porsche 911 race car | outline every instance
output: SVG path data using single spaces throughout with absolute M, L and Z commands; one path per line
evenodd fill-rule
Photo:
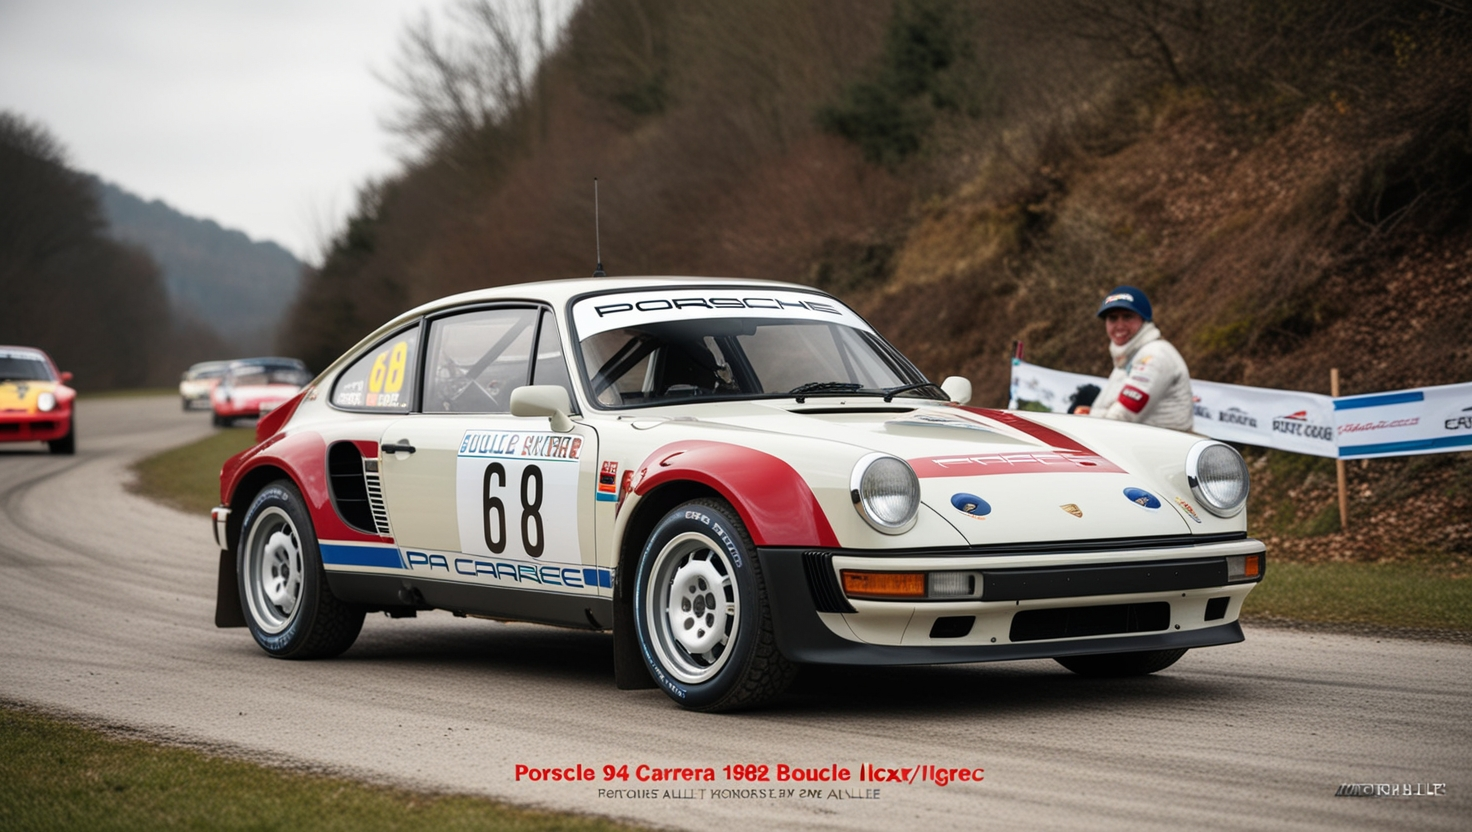
M 311 375 L 305 364 L 298 359 L 267 357 L 231 361 L 219 381 L 209 392 L 214 426 L 227 427 L 239 418 L 255 418 L 287 401 L 311 380 Z
M 336 655 L 353 644 L 367 611 L 405 618 L 423 610 L 613 631 L 616 684 L 624 688 L 658 686 L 683 707 L 714 711 L 754 706 L 780 694 L 803 663 L 896 665 L 1050 658 L 1081 674 L 1134 675 L 1164 669 L 1191 648 L 1240 642 L 1240 606 L 1266 568 L 1264 545 L 1246 535 L 1247 469 L 1233 447 L 1193 435 L 1090 418 L 967 407 L 971 384 L 958 376 L 935 385 L 841 301 L 800 285 L 753 281 L 679 278 L 600 278 L 507 286 L 449 297 L 409 311 L 372 333 L 256 427 L 259 444 L 226 462 L 213 520 L 220 549 L 217 625 L 246 626 L 268 655 L 305 658 Z
M 52 454 L 73 454 L 75 450 L 75 427 L 72 409 L 76 393 L 65 384 L 73 378 L 71 372 L 59 372 L 47 354 L 39 349 L 0 345 L 0 442 L 20 442 L 45 441 Z

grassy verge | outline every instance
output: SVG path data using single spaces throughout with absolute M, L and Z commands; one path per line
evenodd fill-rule
M 146 830 L 169 829 L 254 830 L 351 830 L 355 832 L 422 829 L 471 830 L 608 830 L 636 828 L 597 818 L 516 809 L 484 798 L 429 795 L 366 785 L 340 778 L 284 771 L 137 740 L 123 739 L 18 709 L 0 706 L 0 828 L 19 830 Z
M 1335 624 L 1366 624 L 1397 628 L 1442 629 L 1472 632 L 1472 577 L 1436 564 L 1414 563 L 1363 564 L 1359 563 L 1332 563 L 1310 564 L 1270 560 L 1266 579 L 1246 599 L 1242 614 Z
M 220 469 L 226 459 L 254 444 L 254 427 L 223 429 L 197 442 L 167 451 L 140 461 L 134 467 L 137 478 L 133 486 L 135 492 L 187 512 L 205 514 L 218 503 Z

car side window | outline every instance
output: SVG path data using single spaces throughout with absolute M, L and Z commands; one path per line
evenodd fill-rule
M 527 383 L 532 365 L 532 343 L 540 310 L 529 308 L 480 309 L 431 322 L 428 340 L 423 413 L 509 413 L 510 391 Z
M 380 342 L 362 355 L 340 374 L 332 393 L 331 404 L 340 408 L 378 412 L 407 413 L 411 409 L 417 368 L 419 330 L 417 326 L 399 332 Z
M 543 310 L 538 339 L 537 358 L 530 383 L 538 385 L 558 385 L 567 390 L 570 401 L 576 401 L 568 369 L 556 316 L 549 310 Z

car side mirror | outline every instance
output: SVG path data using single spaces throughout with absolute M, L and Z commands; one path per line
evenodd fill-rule
M 512 415 L 522 417 L 549 417 L 552 430 L 556 432 L 570 432 L 573 426 L 569 416 L 571 409 L 571 401 L 566 389 L 557 385 L 529 385 L 516 388 L 511 392 L 510 409 Z
M 968 379 L 958 376 L 949 376 L 942 382 L 941 388 L 949 397 L 952 402 L 961 405 L 968 404 L 972 397 L 972 385 Z

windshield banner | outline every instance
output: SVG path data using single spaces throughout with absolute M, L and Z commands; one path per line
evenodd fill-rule
M 825 295 L 760 287 L 726 289 L 721 287 L 702 286 L 685 289 L 676 288 L 598 295 L 579 300 L 572 310 L 579 341 L 605 331 L 671 321 L 687 321 L 705 318 L 782 319 L 834 322 L 867 331 L 871 328 L 851 310 Z
M 1368 458 L 1472 450 L 1472 383 L 1423 388 L 1387 393 L 1335 398 L 1318 394 L 1192 380 L 1196 432 L 1215 439 L 1325 457 Z M 1057 371 L 1013 360 L 1010 409 L 1067 412 L 1085 385 L 1104 387 L 1105 378 Z

